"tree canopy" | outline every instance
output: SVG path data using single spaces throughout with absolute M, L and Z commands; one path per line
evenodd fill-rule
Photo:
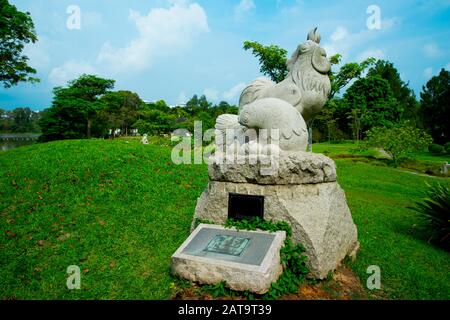
M 114 87 L 114 80 L 100 78 L 94 75 L 83 75 L 76 79 L 68 82 L 68 87 L 57 87 L 53 89 L 54 96 L 52 106 L 41 120 L 40 124 L 43 134 L 41 139 L 45 141 L 52 140 L 91 137 L 93 120 L 97 113 L 102 108 L 102 104 L 99 100 L 100 96 L 106 93 Z
M 423 118 L 424 127 L 428 129 L 434 140 L 438 143 L 447 143 L 450 139 L 449 117 L 450 113 L 450 72 L 442 68 L 438 76 L 432 77 L 422 89 L 421 95 L 421 109 L 420 111 Z
M 12 5 L 6 0 L 0 0 L 0 80 L 6 88 L 16 85 L 20 82 L 37 82 L 40 80 L 30 75 L 36 74 L 36 70 L 28 65 L 28 57 L 22 54 L 25 44 L 37 42 L 37 38 L 33 22 L 29 12 L 25 13 L 18 11 L 16 7 Z

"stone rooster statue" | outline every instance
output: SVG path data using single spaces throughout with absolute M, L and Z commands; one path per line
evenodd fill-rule
M 324 49 L 320 47 L 320 36 L 316 28 L 309 32 L 306 42 L 299 45 L 287 63 L 289 73 L 285 79 L 277 84 L 266 78 L 259 78 L 250 83 L 241 94 L 239 102 L 239 115 L 223 114 L 216 119 L 216 135 L 221 134 L 225 143 L 237 142 L 241 145 L 248 143 L 244 135 L 249 128 L 257 131 L 261 129 L 279 129 L 279 149 L 287 151 L 305 151 L 308 141 L 308 135 L 306 121 L 310 121 L 321 110 L 328 98 L 331 88 L 329 74 L 331 66 Z M 233 137 L 229 136 L 229 132 L 234 132 Z

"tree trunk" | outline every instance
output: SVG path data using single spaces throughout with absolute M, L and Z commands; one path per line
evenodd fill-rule
M 88 118 L 87 123 L 87 138 L 89 139 L 91 138 L 91 134 L 92 120 L 91 118 Z

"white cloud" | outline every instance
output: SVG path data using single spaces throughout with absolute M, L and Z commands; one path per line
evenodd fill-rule
M 427 57 L 432 58 L 436 58 L 442 55 L 442 52 L 438 46 L 434 43 L 430 43 L 430 44 L 425 45 L 423 49 Z
M 225 91 L 222 95 L 223 98 L 229 102 L 231 102 L 235 101 L 243 90 L 245 89 L 246 85 L 244 82 L 240 82 L 242 83 L 239 83 L 234 86 L 227 91 Z
M 132 40 L 124 47 L 116 49 L 109 43 L 104 44 L 98 56 L 98 62 L 109 64 L 109 67 L 118 71 L 141 71 L 149 67 L 157 55 L 175 55 L 180 53 L 190 47 L 194 39 L 202 33 L 209 31 L 207 16 L 203 8 L 198 3 L 188 4 L 184 1 L 172 1 L 172 6 L 169 8 L 156 8 L 151 10 L 147 15 L 143 15 L 139 12 L 130 10 L 129 18 L 135 25 L 140 36 Z
M 92 66 L 86 62 L 73 60 L 70 60 L 66 62 L 61 66 L 52 69 L 49 75 L 49 80 L 53 85 L 58 86 L 66 85 L 67 81 L 75 79 L 79 76 L 83 74 L 92 74 L 96 73 L 96 69 Z
M 348 37 L 348 32 L 346 28 L 342 26 L 338 26 L 338 27 L 333 33 L 330 37 L 333 42 L 337 42 L 343 40 L 347 35 Z
M 239 4 L 235 7 L 235 13 L 236 17 L 240 18 L 243 15 L 256 7 L 253 1 L 254 0 L 241 0 Z
M 217 102 L 219 98 L 219 91 L 215 89 L 208 88 L 204 90 L 203 93 L 208 100 L 210 101 Z
M 361 62 L 362 61 L 370 57 L 376 58 L 377 59 L 381 59 L 385 58 L 385 54 L 383 50 L 379 49 L 370 49 L 365 51 L 358 56 L 357 61 Z
M 433 75 L 433 69 L 430 67 L 429 67 L 425 69 L 423 75 L 424 73 L 424 77 L 428 79 L 430 79 Z
M 450 71 L 450 63 L 449 63 L 445 65 L 444 68 L 445 70 Z
M 322 46 L 326 51 L 329 57 L 338 53 L 342 55 L 345 58 L 347 58 L 350 51 L 354 44 L 359 42 L 363 37 L 364 31 L 357 33 L 350 33 L 346 28 L 342 26 L 338 26 L 335 30 L 330 37 L 330 41 L 324 43 Z

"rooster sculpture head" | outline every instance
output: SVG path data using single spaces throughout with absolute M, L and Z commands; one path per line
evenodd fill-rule
M 297 109 L 307 122 L 313 119 L 320 111 L 328 99 L 331 89 L 331 85 L 329 75 L 331 68 L 331 64 L 327 58 L 326 51 L 319 45 L 320 41 L 320 36 L 316 27 L 308 33 L 307 40 L 298 46 L 291 58 L 287 62 L 287 67 L 289 72 L 285 79 L 277 83 L 265 78 L 259 78 L 250 83 L 243 91 L 240 97 L 239 104 L 240 109 L 245 105 L 259 99 L 268 98 L 277 98 L 287 102 Z
M 327 57 L 326 51 L 319 45 L 321 38 L 318 32 L 316 27 L 308 33 L 307 40 L 306 42 L 298 46 L 296 50 L 288 61 L 287 64 L 288 70 L 290 71 L 294 69 L 295 64 L 300 64 L 309 63 L 313 66 L 316 71 L 322 74 L 328 74 L 331 68 L 331 65 Z

